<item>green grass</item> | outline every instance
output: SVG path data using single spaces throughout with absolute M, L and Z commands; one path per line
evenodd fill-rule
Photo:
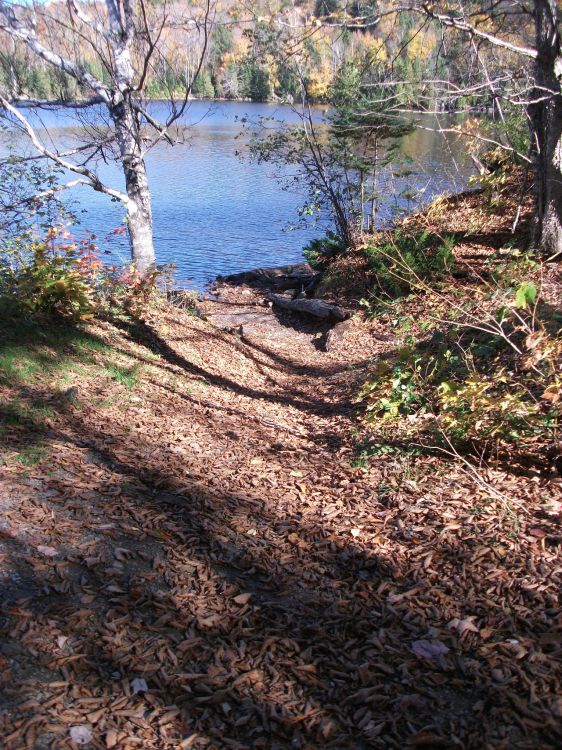
M 33 354 L 29 354 L 27 348 L 23 346 L 11 345 L 13 346 L 7 346 L 0 351 L 0 384 L 10 385 L 16 383 L 27 383 L 32 381 L 36 375 L 42 368 L 40 361 Z
M 32 445 L 22 448 L 17 455 L 12 457 L 12 460 L 26 467 L 32 467 L 38 464 L 46 454 L 46 446 L 39 444 L 37 445 Z
M 0 317 L 0 387 L 12 389 L 3 393 L 4 397 L 0 409 L 0 435 L 3 445 L 0 462 L 10 461 L 28 469 L 37 465 L 48 454 L 49 444 L 43 437 L 48 424 L 64 406 L 60 399 L 63 390 L 79 376 L 83 378 L 97 378 L 109 368 L 111 376 L 131 389 L 138 380 L 138 366 L 123 368 L 103 362 L 113 351 L 112 347 L 81 324 L 28 317 L 3 308 Z
M 59 374 L 64 375 L 78 366 L 77 362 L 93 362 L 93 355 L 97 353 L 106 353 L 111 349 L 105 342 L 78 325 L 69 323 L 58 323 L 48 320 L 35 320 L 20 316 L 6 315 L 0 323 L 0 385 L 30 385 L 46 377 L 50 379 Z
M 88 375 L 88 368 L 83 364 L 78 363 L 72 360 L 70 360 L 63 364 L 57 374 L 62 384 L 67 385 L 71 385 L 75 380 L 75 375 L 83 376 Z
M 128 367 L 122 366 L 112 363 L 105 364 L 105 368 L 113 380 L 131 390 L 139 383 L 141 367 L 138 363 Z
M 72 344 L 81 356 L 85 355 L 89 358 L 92 353 L 99 353 L 101 354 L 108 353 L 112 348 L 102 340 L 90 335 L 85 335 L 77 337 L 72 343 Z
M 28 401 L 24 399 L 16 399 L 10 402 L 2 404 L 0 408 L 0 423 L 4 426 L 9 426 L 37 424 L 43 424 L 45 420 L 54 418 L 56 414 L 55 410 L 51 405 L 39 400 L 34 400 Z

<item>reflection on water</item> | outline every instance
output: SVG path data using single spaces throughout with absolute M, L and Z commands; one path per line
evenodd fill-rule
M 296 231 L 284 231 L 288 223 L 295 221 L 297 207 L 303 203 L 305 195 L 282 190 L 266 168 L 238 156 L 235 152 L 244 150 L 245 143 L 239 136 L 241 128 L 240 119 L 246 116 L 255 119 L 262 115 L 295 121 L 296 115 L 287 107 L 269 104 L 223 102 L 211 105 L 205 102 L 193 102 L 182 121 L 190 126 L 188 142 L 172 147 L 161 143 L 147 157 L 153 204 L 155 244 L 158 262 L 172 263 L 178 268 L 178 280 L 188 286 L 200 289 L 218 274 L 225 274 L 259 266 L 271 266 L 302 261 L 302 248 L 311 238 L 322 234 L 322 225 Z M 424 199 L 429 200 L 432 195 L 461 188 L 466 182 L 468 166 L 460 146 L 454 139 L 447 142 L 437 134 L 419 130 L 404 138 L 403 151 L 417 162 L 414 170 L 416 187 L 425 189 Z M 104 237 L 123 222 L 123 206 L 88 188 L 77 188 L 70 193 L 77 207 L 83 229 L 95 232 L 108 260 L 128 258 L 128 244 L 124 237 L 105 242 Z M 50 111 L 36 115 L 47 128 L 54 142 L 69 141 L 76 131 L 76 123 L 66 112 Z M 123 179 L 115 164 L 101 164 L 99 170 L 104 181 L 122 189 Z M 165 104 L 153 103 L 155 116 L 165 116 Z M 393 200 L 389 198 L 387 208 L 381 212 L 381 219 L 389 218 Z

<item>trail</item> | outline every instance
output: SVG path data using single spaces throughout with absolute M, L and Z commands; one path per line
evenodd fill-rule
M 253 748 L 299 750 L 318 748 L 555 748 L 559 735 L 559 679 L 548 611 L 556 606 L 556 580 L 542 572 L 556 554 L 527 535 L 497 545 L 506 510 L 454 466 L 432 458 L 419 465 L 403 452 L 384 455 L 368 469 L 354 467 L 355 394 L 368 360 L 396 346 L 387 331 L 357 323 L 331 352 L 322 351 L 326 330 L 299 318 L 277 317 L 252 290 L 225 291 L 206 310 L 207 315 L 253 313 L 261 316 L 238 335 L 169 307 L 143 321 L 93 325 L 94 334 L 139 367 L 139 382 L 131 389 L 86 371 L 74 375 L 77 401 L 62 401 L 61 389 L 45 383 L 3 394 L 59 404 L 48 426 L 29 425 L 24 439 L 47 441 L 49 451 L 39 464 L 25 469 L 9 461 L 3 468 L 2 502 L 2 714 L 0 731 L 6 750 L 70 747 L 70 728 L 83 727 L 95 748 Z M 525 524 L 529 507 L 516 508 Z

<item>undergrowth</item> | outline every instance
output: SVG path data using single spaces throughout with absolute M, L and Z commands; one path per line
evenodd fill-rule
M 0 321 L 0 386 L 3 390 L 0 406 L 0 459 L 3 463 L 10 462 L 29 468 L 39 463 L 48 456 L 51 440 L 50 433 L 59 418 L 71 407 L 78 409 L 99 399 L 100 389 L 91 386 L 98 383 L 111 400 L 123 401 L 123 393 L 111 391 L 111 385 L 116 383 L 130 392 L 139 382 L 144 367 L 133 359 L 123 364 L 123 355 L 111 345 L 111 341 L 102 339 L 91 323 L 56 318 L 48 321 L 41 317 L 27 315 L 13 308 L 5 312 Z
M 518 456 L 518 460 L 537 461 L 539 456 L 552 462 L 558 460 L 562 385 L 562 314 L 541 300 L 540 291 L 540 263 L 524 255 L 517 263 L 511 260 L 502 267 L 497 266 L 491 283 L 483 283 L 469 292 L 432 286 L 414 267 L 405 279 L 408 283 L 413 279 L 407 306 L 411 311 L 410 316 L 393 309 L 392 315 L 402 336 L 403 345 L 375 363 L 357 398 L 363 403 L 365 426 L 375 433 L 374 442 L 358 447 L 358 458 L 365 462 L 385 446 L 416 446 L 422 449 L 436 449 L 457 457 L 462 455 L 480 459 Z M 381 312 L 380 306 L 371 313 Z M 389 305 L 384 310 L 388 317 Z
M 367 306 L 378 300 L 392 299 L 408 294 L 418 285 L 420 280 L 433 284 L 442 280 L 453 270 L 455 263 L 454 249 L 455 239 L 449 236 L 441 237 L 433 234 L 428 230 L 399 229 L 364 247 L 364 252 L 369 260 L 373 281 L 368 300 L 363 301 Z
M 150 269 L 142 275 L 132 265 L 127 267 L 106 265 L 101 260 L 95 236 L 89 234 L 78 240 L 62 227 L 56 225 L 48 227 L 41 236 L 27 232 L 0 244 L 0 307 L 16 309 L 20 314 L 70 320 L 87 320 L 95 316 L 109 318 L 120 316 L 138 317 L 146 310 L 158 289 L 169 284 L 171 270 L 167 267 Z

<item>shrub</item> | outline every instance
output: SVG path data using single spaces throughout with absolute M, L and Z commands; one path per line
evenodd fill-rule
M 313 239 L 307 244 L 303 250 L 303 254 L 309 264 L 313 269 L 318 270 L 324 269 L 328 263 L 328 261 L 341 253 L 345 250 L 345 246 L 340 237 L 334 231 L 328 231 L 323 238 Z
M 480 186 L 492 207 L 500 207 L 510 182 L 510 178 L 516 166 L 524 164 L 529 148 L 529 133 L 528 122 L 521 109 L 507 103 L 500 121 L 496 122 L 486 117 L 469 119 L 463 125 L 463 131 L 468 137 L 467 148 L 480 172 L 469 180 L 469 184 Z M 489 143 L 495 141 L 499 144 L 493 148 L 489 148 Z
M 560 377 L 560 362 L 562 358 L 562 342 L 558 332 L 549 333 L 544 325 L 536 320 L 533 332 L 526 336 L 519 351 L 506 339 L 479 331 L 464 330 L 460 335 L 451 330 L 447 337 L 437 333 L 429 344 L 405 347 L 388 360 L 379 362 L 359 393 L 359 399 L 366 404 L 366 420 L 371 423 L 376 420 L 380 429 L 410 441 L 414 438 L 422 445 L 442 445 L 478 454 L 500 453 L 512 445 L 525 450 L 531 448 L 533 443 L 554 445 L 561 412 L 562 381 Z M 524 313 L 520 300 L 516 299 L 512 307 L 514 320 L 520 321 Z M 508 314 L 504 309 L 501 314 L 506 318 Z
M 393 232 L 388 240 L 380 244 L 367 246 L 364 251 L 369 259 L 374 281 L 374 293 L 393 298 L 407 294 L 422 281 L 427 282 L 437 281 L 445 277 L 453 268 L 455 261 L 453 250 L 456 241 L 451 237 L 440 238 L 426 230 L 417 233 L 402 229 Z
M 80 256 L 74 245 L 65 245 L 59 248 L 54 246 L 55 234 L 53 229 L 44 240 L 28 243 L 15 242 L 9 249 L 4 251 L 0 265 L 0 292 L 29 312 L 77 319 L 91 317 L 95 304 L 94 291 L 83 270 Z
M 481 160 L 480 174 L 473 176 L 469 179 L 469 185 L 478 185 L 483 191 L 489 203 L 489 205 L 496 208 L 502 205 L 502 201 L 509 186 L 515 163 L 511 153 L 499 147 L 484 153 Z
M 117 315 L 124 314 L 139 318 L 149 305 L 161 283 L 167 281 L 170 272 L 168 268 L 153 268 L 142 275 L 132 266 L 128 267 L 113 266 L 102 269 L 97 284 L 97 292 L 100 311 L 107 315 Z
M 77 320 L 90 318 L 95 314 L 126 314 L 138 317 L 149 303 L 163 275 L 162 270 L 154 269 L 142 276 L 132 267 L 105 266 L 100 260 L 94 234 L 78 241 L 60 227 L 51 227 L 41 240 L 30 240 L 27 232 L 0 248 L 0 298 L 4 304 L 14 305 L 29 313 Z

